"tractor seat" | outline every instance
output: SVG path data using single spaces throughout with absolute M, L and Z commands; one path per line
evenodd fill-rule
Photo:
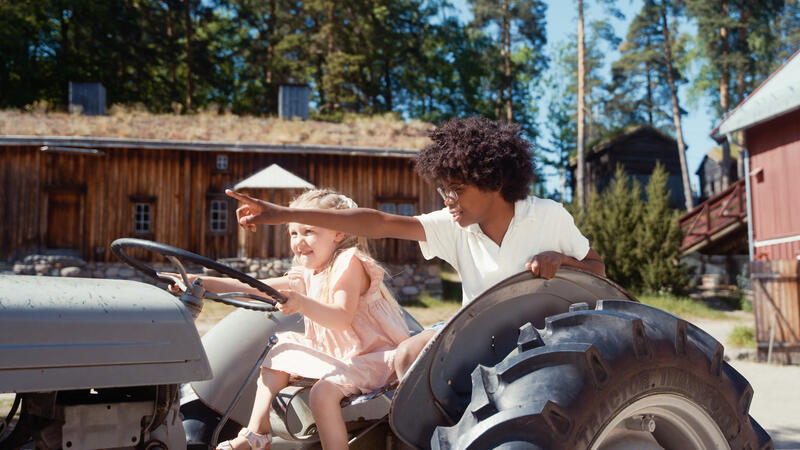
M 341 407 L 360 404 L 385 394 L 391 398 L 392 391 L 398 386 L 399 382 L 398 380 L 394 380 L 373 392 L 365 394 L 357 394 L 345 397 L 341 402 Z M 319 379 L 294 376 L 290 376 L 289 385 L 304 388 L 311 388 Z

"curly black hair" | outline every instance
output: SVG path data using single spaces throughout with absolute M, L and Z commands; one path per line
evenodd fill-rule
M 431 181 L 459 179 L 482 190 L 499 191 L 504 200 L 512 203 L 527 197 L 534 175 L 534 167 L 531 151 L 531 144 L 520 136 L 520 126 L 500 121 L 492 121 L 484 117 L 452 118 L 431 131 L 429 136 L 433 142 L 420 151 L 415 162 L 415 168 L 418 174 Z

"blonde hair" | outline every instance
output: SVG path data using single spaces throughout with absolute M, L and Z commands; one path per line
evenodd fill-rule
M 307 190 L 290 202 L 289 207 L 294 208 L 337 209 L 351 209 L 358 208 L 357 204 L 350 198 L 331 189 L 323 188 Z M 380 268 L 385 271 L 374 259 L 370 253 L 366 237 L 346 234 L 344 238 L 338 243 L 324 269 L 327 273 L 322 292 L 326 292 L 326 296 L 330 296 L 329 285 L 330 269 L 338 256 L 346 250 L 355 247 L 362 257 L 367 258 L 373 262 Z M 382 280 L 379 286 L 380 294 L 391 303 L 402 313 L 396 300 Z M 292 265 L 298 264 L 296 258 Z

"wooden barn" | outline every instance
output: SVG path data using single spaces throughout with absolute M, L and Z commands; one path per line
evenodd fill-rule
M 712 132 L 714 138 L 727 140 L 731 146 L 740 146 L 745 153 L 748 217 L 749 252 L 751 263 L 751 284 L 754 296 L 754 310 L 756 318 L 756 336 L 759 354 L 763 358 L 774 352 L 778 359 L 800 362 L 800 293 L 798 285 L 800 254 L 800 153 L 800 82 L 800 51 L 795 54 L 732 111 Z
M 640 125 L 629 129 L 616 136 L 608 138 L 591 147 L 587 153 L 585 174 L 587 186 L 594 186 L 600 191 L 610 184 L 617 166 L 622 165 L 628 175 L 638 180 L 644 187 L 647 183 L 658 161 L 664 166 L 669 176 L 667 186 L 671 193 L 670 205 L 683 210 L 685 206 L 677 143 L 673 138 L 647 125 Z M 574 189 L 575 171 L 578 163 L 571 160 L 570 169 Z
M 730 147 L 730 157 L 727 164 L 723 163 L 723 149 L 717 146 L 705 154 L 696 172 L 700 181 L 698 203 L 701 203 L 727 189 L 729 185 L 725 185 L 725 176 L 727 176 L 727 180 L 732 183 L 741 178 L 738 147 Z
M 285 233 L 265 227 L 255 235 L 241 237 L 235 218 L 236 202 L 224 195 L 224 190 L 274 164 L 314 186 L 333 188 L 353 198 L 359 205 L 412 215 L 440 208 L 442 203 L 434 188 L 414 173 L 411 161 L 419 149 L 336 145 L 281 144 L 130 138 L 13 135 L 5 134 L 0 137 L 0 260 L 13 260 L 26 254 L 44 252 L 50 249 L 71 249 L 88 261 L 112 261 L 109 244 L 118 237 L 138 237 L 166 243 L 213 258 L 244 256 L 265 257 L 290 255 Z M 416 243 L 384 240 L 372 243 L 380 260 L 396 263 L 422 262 Z M 285 204 L 301 190 L 276 187 L 248 191 Z M 264 245 L 268 236 L 272 236 L 272 245 Z

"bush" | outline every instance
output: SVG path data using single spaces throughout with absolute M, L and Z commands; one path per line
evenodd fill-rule
M 683 238 L 683 233 L 678 223 L 678 212 L 669 207 L 670 192 L 667 188 L 667 174 L 663 166 L 659 163 L 652 174 L 646 188 L 647 201 L 644 207 L 640 227 L 636 230 L 638 258 L 641 263 L 641 288 L 647 292 L 682 292 L 689 283 L 688 265 L 680 262 L 680 255 L 679 248 Z
M 748 326 L 736 326 L 729 337 L 728 342 L 732 348 L 756 348 L 755 331 L 754 327 Z
M 573 212 L 578 226 L 594 248 L 605 260 L 607 277 L 632 290 L 654 293 L 680 293 L 684 291 L 689 279 L 687 266 L 679 262 L 679 248 L 682 238 L 682 232 L 677 223 L 678 212 L 669 207 L 670 194 L 667 188 L 667 173 L 658 163 L 645 189 L 646 202 L 642 200 L 641 185 L 627 175 L 621 166 L 617 167 L 614 177 L 608 187 L 601 194 L 592 188 L 586 210 Z

